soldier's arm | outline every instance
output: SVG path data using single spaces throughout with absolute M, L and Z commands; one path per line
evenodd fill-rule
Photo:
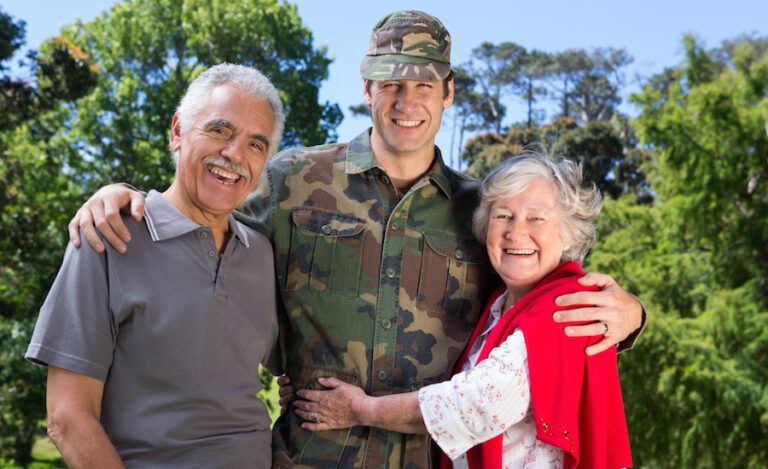
M 374 397 L 366 395 L 362 389 L 334 378 L 319 378 L 318 382 L 327 389 L 322 391 L 302 390 L 296 392 L 298 399 L 294 403 L 295 413 L 306 421 L 301 426 L 308 430 L 315 431 L 345 428 L 357 425 L 377 427 L 402 433 L 419 434 L 426 434 L 427 430 L 424 424 L 418 400 L 418 392 L 413 392 Z
M 68 225 L 69 237 L 75 247 L 81 247 L 80 230 L 82 228 L 84 236 L 91 247 L 98 252 L 103 252 L 105 247 L 98 235 L 99 231 L 109 243 L 117 250 L 122 253 L 126 252 L 131 236 L 129 231 L 123 222 L 120 212 L 124 209 L 128 209 L 135 220 L 141 221 L 144 211 L 144 195 L 136 190 L 124 184 L 112 184 L 101 188 L 85 202 L 75 215 Z
M 593 305 L 589 307 L 583 307 L 554 313 L 553 318 L 556 322 L 588 321 L 592 323 L 579 326 L 566 326 L 565 333 L 569 336 L 585 336 L 604 335 L 603 339 L 586 349 L 587 355 L 594 355 L 618 344 L 620 350 L 630 348 L 633 344 L 645 324 L 645 312 L 643 306 L 636 297 L 619 286 L 612 277 L 592 271 L 578 281 L 584 285 L 595 285 L 602 288 L 598 291 L 582 291 L 558 297 L 556 301 L 558 305 L 564 306 L 580 304 Z

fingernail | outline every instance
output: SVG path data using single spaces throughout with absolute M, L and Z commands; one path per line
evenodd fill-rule
M 565 330 L 566 335 L 570 336 L 571 335 L 574 333 L 574 329 L 571 327 L 567 327 Z
M 126 246 L 122 245 L 121 244 L 118 248 L 118 251 L 123 254 L 127 251 Z
M 558 322 L 562 320 L 562 314 L 558 312 L 555 312 L 553 316 L 554 321 Z

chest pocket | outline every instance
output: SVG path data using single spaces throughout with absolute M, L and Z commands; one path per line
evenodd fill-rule
M 425 232 L 417 299 L 417 305 L 431 313 L 443 315 L 448 319 L 457 322 L 452 326 L 471 330 L 479 317 L 483 302 L 488 279 L 488 264 L 485 247 L 472 238 L 459 238 L 447 236 L 440 233 Z
M 356 217 L 312 207 L 295 207 L 292 212 L 291 244 L 289 250 L 287 269 L 285 277 L 287 290 L 297 290 L 306 288 L 319 292 L 331 293 L 346 296 L 357 295 L 360 275 L 365 221 Z

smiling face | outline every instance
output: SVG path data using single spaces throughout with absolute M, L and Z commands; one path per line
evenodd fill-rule
M 435 137 L 440 128 L 443 111 L 449 107 L 453 101 L 453 81 L 448 81 L 448 94 L 444 93 L 443 81 L 387 80 L 389 81 L 365 81 L 364 101 L 371 107 L 374 129 L 370 140 L 377 158 L 398 157 L 413 155 L 419 156 L 428 155 L 432 157 Z
M 501 277 L 508 289 L 513 302 L 518 300 L 529 291 L 558 265 L 565 247 L 561 237 L 560 211 L 557 204 L 554 185 L 542 179 L 534 179 L 523 192 L 515 196 L 494 202 L 491 207 L 486 240 L 489 258 L 495 270 Z
M 175 181 L 165 194 L 173 204 L 192 220 L 203 225 L 211 226 L 213 220 L 225 220 L 232 211 L 241 204 L 259 179 L 269 154 L 270 140 L 274 131 L 274 119 L 271 107 L 265 100 L 254 97 L 235 85 L 219 85 L 211 90 L 206 104 L 183 131 L 177 115 L 173 117 L 170 144 L 172 150 L 180 152 Z

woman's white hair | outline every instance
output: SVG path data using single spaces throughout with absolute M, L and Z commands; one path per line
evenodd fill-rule
M 270 141 L 269 150 L 269 156 L 273 155 L 278 148 L 284 128 L 285 117 L 282 103 L 277 90 L 267 77 L 255 68 L 236 64 L 222 63 L 211 67 L 195 78 L 189 86 L 176 111 L 178 115 L 182 133 L 186 131 L 207 103 L 210 92 L 217 86 L 228 84 L 234 84 L 253 97 L 264 100 L 270 105 L 274 120 L 274 131 Z
M 566 159 L 555 161 L 544 152 L 526 152 L 507 159 L 486 177 L 482 184 L 480 204 L 473 216 L 473 232 L 480 241 L 485 243 L 491 207 L 497 201 L 516 196 L 525 190 L 534 180 L 542 179 L 555 185 L 556 198 L 562 217 L 560 221 L 561 229 L 561 238 L 566 247 L 561 259 L 582 262 L 587 253 L 596 240 L 596 229 L 594 222 L 602 207 L 602 196 L 594 183 L 584 187 L 581 165 Z

